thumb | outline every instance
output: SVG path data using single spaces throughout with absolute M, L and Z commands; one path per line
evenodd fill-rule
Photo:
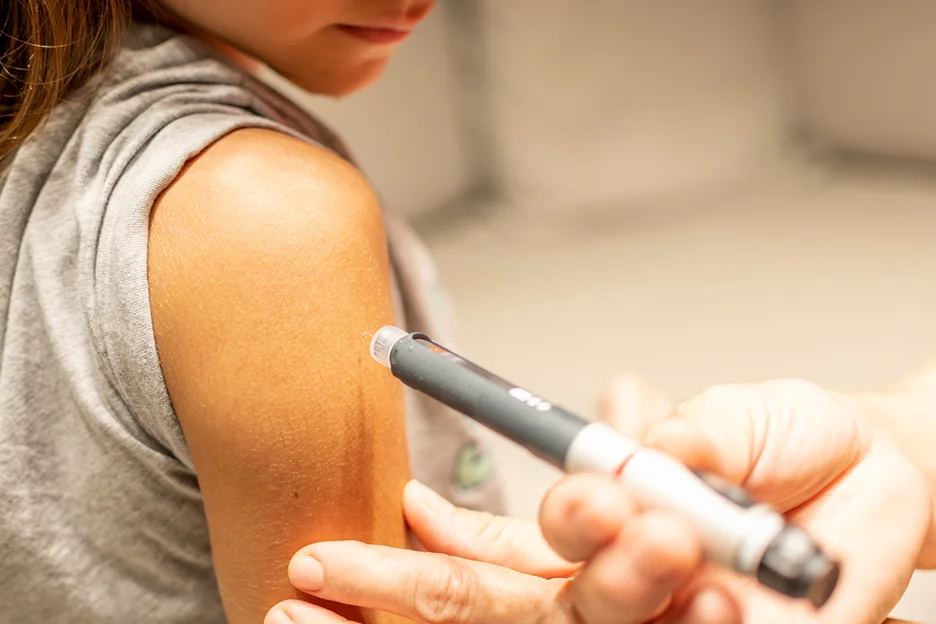
M 644 444 L 672 455 L 694 469 L 711 471 L 735 483 L 744 481 L 757 464 L 770 422 L 773 402 L 765 400 L 763 391 L 758 386 L 735 384 L 711 387 L 702 393 L 678 405 L 666 418 L 655 423 L 646 430 L 643 440 Z
M 807 501 L 850 467 L 867 452 L 870 436 L 867 428 L 856 418 L 854 406 L 844 397 L 799 380 L 776 380 L 758 384 L 716 386 L 681 404 L 668 418 L 653 426 L 644 437 L 644 443 L 674 455 L 692 467 L 708 470 L 735 484 L 743 483 L 752 495 L 783 510 L 789 510 Z
M 404 510 L 407 522 L 426 550 L 472 560 L 504 566 L 520 572 L 546 578 L 562 578 L 572 576 L 579 567 L 563 559 L 550 548 L 537 525 L 534 523 L 456 507 L 429 488 L 416 481 L 410 481 L 404 491 Z
M 751 486 L 750 476 L 760 465 L 775 407 L 780 401 L 765 400 L 766 393 L 761 386 L 734 384 L 711 387 L 700 394 L 680 404 L 665 418 L 650 425 L 641 440 L 644 446 L 657 449 L 674 457 L 690 468 L 715 474 L 731 483 Z M 751 494 L 757 497 L 765 494 L 763 487 Z M 774 488 L 776 483 L 754 484 L 767 486 L 767 490 Z M 777 475 L 775 470 L 767 474 Z

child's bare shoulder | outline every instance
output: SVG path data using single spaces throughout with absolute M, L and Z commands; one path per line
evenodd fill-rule
M 406 545 L 398 498 L 408 471 L 402 392 L 389 376 L 367 368 L 367 342 L 361 334 L 394 321 L 385 236 L 377 200 L 361 174 L 346 162 L 322 149 L 270 131 L 244 130 L 227 135 L 194 159 L 159 199 L 152 213 L 149 240 L 149 284 L 155 337 L 166 384 L 194 460 L 207 513 L 218 578 L 230 622 L 258 621 L 275 602 L 293 595 L 284 571 L 291 554 L 302 545 L 324 539 L 358 539 L 397 546 Z

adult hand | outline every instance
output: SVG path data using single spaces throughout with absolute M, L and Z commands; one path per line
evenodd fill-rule
M 706 468 L 747 487 L 757 497 L 776 506 L 818 539 L 829 553 L 843 560 L 842 579 L 830 603 L 820 613 L 765 591 L 753 583 L 701 564 L 699 548 L 689 527 L 668 513 L 638 510 L 619 486 L 596 476 L 567 477 L 546 497 L 541 515 L 542 535 L 531 525 L 456 509 L 416 484 L 407 488 L 405 503 L 408 521 L 432 555 L 350 543 L 316 544 L 298 553 L 290 568 L 290 578 L 298 588 L 320 598 L 391 612 L 425 623 L 486 624 L 536 622 L 601 624 L 652 623 L 859 623 L 878 624 L 899 600 L 913 571 L 931 522 L 931 500 L 923 478 L 886 435 L 865 417 L 868 407 L 857 399 L 828 392 L 801 381 L 779 381 L 753 386 L 720 386 L 707 391 L 663 418 L 663 409 L 636 413 L 633 387 L 613 392 L 607 404 L 618 428 L 697 467 Z M 295 624 L 334 624 L 342 619 L 327 611 L 295 600 L 272 609 L 268 624 L 287 614 Z M 543 536 L 566 560 L 559 559 L 544 542 Z M 566 561 L 585 561 L 579 569 Z
M 689 526 L 667 513 L 639 511 L 619 485 L 603 477 L 581 475 L 565 478 L 545 499 L 541 516 L 543 529 L 563 558 L 548 546 L 536 524 L 456 508 L 424 486 L 410 482 L 404 493 L 404 508 L 411 528 L 429 552 L 415 552 L 353 542 L 320 543 L 306 547 L 293 558 L 289 568 L 290 580 L 298 589 L 325 600 L 389 612 L 426 624 L 627 624 L 647 621 L 666 610 L 667 615 L 657 622 L 704 624 L 732 624 L 739 621 L 735 606 L 718 588 L 685 584 L 701 566 L 700 549 Z M 326 609 L 291 599 L 276 606 L 269 613 L 264 624 L 336 624 L 347 621 Z M 583 567 L 569 561 L 589 561 Z
M 755 385 L 716 386 L 672 410 L 645 408 L 662 403 L 655 391 L 631 377 L 625 377 L 608 392 L 606 417 L 618 428 L 695 466 L 709 469 L 747 487 L 754 496 L 773 505 L 806 530 L 843 562 L 842 576 L 832 600 L 818 614 L 794 608 L 756 587 L 718 574 L 718 581 L 731 591 L 744 613 L 744 622 L 783 622 L 880 623 L 899 601 L 916 566 L 932 521 L 931 496 L 923 478 L 892 440 L 888 431 L 874 425 L 881 400 L 839 395 L 798 380 L 784 380 Z M 716 578 L 709 571 L 699 577 Z

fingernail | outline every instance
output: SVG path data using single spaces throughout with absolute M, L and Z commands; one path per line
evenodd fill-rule
M 321 563 L 310 554 L 306 553 L 300 553 L 293 557 L 288 568 L 288 576 L 290 581 L 296 588 L 309 593 L 313 593 L 321 591 L 324 587 L 324 569 Z
M 453 505 L 431 489 L 415 480 L 411 480 L 406 486 L 407 492 L 416 503 L 432 511 L 439 512 L 451 511 Z
M 291 617 L 282 609 L 276 609 L 268 614 L 264 621 L 264 624 L 295 624 Z

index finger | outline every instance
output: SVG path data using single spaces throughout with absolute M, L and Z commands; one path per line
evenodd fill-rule
M 431 553 L 416 552 L 355 542 L 329 542 L 308 546 L 293 557 L 289 567 L 289 579 L 297 589 L 326 600 L 393 613 L 424 624 L 534 624 L 544 621 L 573 624 L 570 615 L 561 611 L 563 602 L 555 600 L 562 582 L 552 582 L 495 565 Z
M 271 609 L 264 618 L 263 624 L 357 624 L 323 607 L 299 600 L 291 599 L 280 602 Z
M 628 372 L 621 372 L 609 381 L 599 399 L 598 412 L 601 420 L 613 426 L 624 434 L 637 439 L 642 439 L 650 427 L 666 418 L 672 408 L 671 402 L 664 393 L 641 376 Z

